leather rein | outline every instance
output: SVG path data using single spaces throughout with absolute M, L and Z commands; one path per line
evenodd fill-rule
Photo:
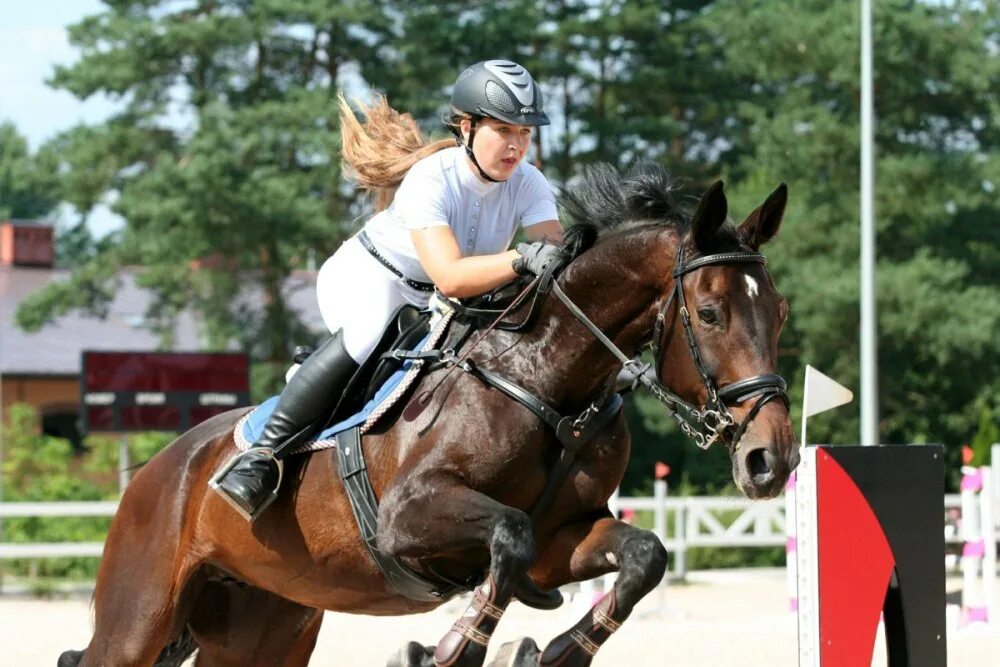
M 479 366 L 468 356 L 490 329 L 497 328 L 505 316 L 534 291 L 535 296 L 527 317 L 507 330 L 519 330 L 532 321 L 550 290 L 569 310 L 635 377 L 633 387 L 642 385 L 658 399 L 678 422 L 682 430 L 702 448 L 707 448 L 736 422 L 725 404 L 758 398 L 730 441 L 734 449 L 738 448 L 739 439 L 763 405 L 779 397 L 788 404 L 785 380 L 778 374 L 760 374 L 718 388 L 701 359 L 685 302 L 682 277 L 704 266 L 746 262 L 767 264 L 763 254 L 752 252 L 722 253 L 700 257 L 685 265 L 681 242 L 674 271 L 675 288 L 658 312 L 651 335 L 650 345 L 658 368 L 662 367 L 664 328 L 667 314 L 676 299 L 692 356 L 708 391 L 708 399 L 704 408 L 694 406 L 666 388 L 655 375 L 648 373 L 650 366 L 628 357 L 610 340 L 562 290 L 554 278 L 559 266 L 554 263 L 499 314 L 481 309 L 464 309 L 470 315 L 482 317 L 486 312 L 495 317 L 494 321 L 460 357 L 454 352 L 468 333 L 461 335 L 452 348 L 425 352 L 395 352 L 390 355 L 400 359 L 434 358 L 443 365 L 462 370 L 525 406 L 553 429 L 562 449 L 547 477 L 545 487 L 528 511 L 534 522 L 551 507 L 579 452 L 621 411 L 622 399 L 611 382 L 588 407 L 578 414 L 563 415 L 541 398 L 498 374 Z M 374 546 L 374 528 L 358 519 L 375 561 L 395 587 L 408 597 L 421 600 L 447 598 L 464 589 L 470 589 L 480 581 L 459 582 L 432 570 L 433 578 L 416 573 L 399 560 L 383 558 Z M 377 522 L 377 502 L 366 475 L 357 477 L 367 488 L 351 496 L 356 515 Z M 427 404 L 439 384 L 414 400 L 415 415 Z M 340 461 L 341 471 L 348 471 L 347 478 L 364 469 L 362 464 Z M 360 443 L 353 447 L 337 447 L 342 458 L 354 449 L 361 456 Z M 356 506 L 359 494 L 364 498 L 359 511 Z
M 762 253 L 741 251 L 704 255 L 684 264 L 684 241 L 678 244 L 677 257 L 673 273 L 674 289 L 657 314 L 649 345 L 653 351 L 656 368 L 662 368 L 663 338 L 667 315 L 676 300 L 689 349 L 707 391 L 708 397 L 704 407 L 700 408 L 686 401 L 663 385 L 657 376 L 649 374 L 650 365 L 628 357 L 570 300 L 557 283 L 553 282 L 552 291 L 569 310 L 636 378 L 633 387 L 640 384 L 665 406 L 668 412 L 677 422 L 682 431 L 702 449 L 707 449 L 717 440 L 725 440 L 724 434 L 737 424 L 726 403 L 740 403 L 755 397 L 758 399 L 729 439 L 734 450 L 739 448 L 739 440 L 764 405 L 779 398 L 788 406 L 787 383 L 779 374 L 759 374 L 718 388 L 701 358 L 686 305 L 682 277 L 705 266 L 740 263 L 758 263 L 766 266 L 766 258 Z
M 788 404 L 786 381 L 779 374 L 759 374 L 718 388 L 701 358 L 685 301 L 683 276 L 705 266 L 751 262 L 766 265 L 766 258 L 762 253 L 741 251 L 701 256 L 684 265 L 683 242 L 678 249 L 674 272 L 674 289 L 656 316 L 650 342 L 657 368 L 662 368 L 663 338 L 666 319 L 673 303 L 677 302 L 689 349 L 707 390 L 708 398 L 704 407 L 700 408 L 686 401 L 662 384 L 656 375 L 649 373 L 650 365 L 629 357 L 603 333 L 563 291 L 554 278 L 559 266 L 554 263 L 528 286 L 498 317 L 494 311 L 463 309 L 467 314 L 480 317 L 486 312 L 496 317 L 493 321 L 461 356 L 456 356 L 453 348 L 441 351 L 410 353 L 394 353 L 399 359 L 432 356 L 445 365 L 462 370 L 528 408 L 553 429 L 563 449 L 542 493 L 529 512 L 534 518 L 544 512 L 553 502 L 556 491 L 572 465 L 577 453 L 621 410 L 622 398 L 609 386 L 580 414 L 563 415 L 541 398 L 497 373 L 483 368 L 469 358 L 470 353 L 491 329 L 498 328 L 506 314 L 524 302 L 526 296 L 534 290 L 535 296 L 527 318 L 507 330 L 518 330 L 534 319 L 545 296 L 551 291 L 567 308 L 634 376 L 633 388 L 641 385 L 663 404 L 685 433 L 702 449 L 706 449 L 717 440 L 726 440 L 725 434 L 737 424 L 727 406 L 728 402 L 740 403 L 756 397 L 757 401 L 729 439 L 734 450 L 739 448 L 739 440 L 762 407 L 771 401 L 779 398 Z M 429 401 L 433 389 L 416 398 L 417 414 Z

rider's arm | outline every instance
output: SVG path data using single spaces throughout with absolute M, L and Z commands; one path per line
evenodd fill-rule
M 564 239 L 562 226 L 559 221 L 556 205 L 551 186 L 542 173 L 532 165 L 527 164 L 523 166 L 524 178 L 522 189 L 518 200 L 524 204 L 524 209 L 519 212 L 519 219 L 525 236 L 529 242 L 540 241 L 557 244 L 562 243 Z
M 453 232 L 449 226 L 433 226 L 422 229 L 411 229 L 410 231 L 420 263 L 438 289 L 448 297 L 461 298 L 480 295 L 508 282 L 517 277 L 511 264 L 518 256 L 515 250 L 489 255 L 463 257 Z
M 409 229 L 421 265 L 438 289 L 447 296 L 454 298 L 478 296 L 515 279 L 517 275 L 511 265 L 518 253 L 512 250 L 489 255 L 463 256 L 455 235 L 448 223 L 449 216 L 448 203 L 441 188 L 426 187 L 432 183 L 423 182 L 423 189 L 419 188 L 420 181 L 407 178 L 396 195 L 407 218 L 406 225 Z M 529 166 L 524 189 L 520 194 L 526 208 L 518 212 L 519 221 L 529 239 L 534 240 L 533 234 L 548 235 L 553 241 L 562 239 L 562 230 L 559 224 L 554 199 L 548 183 L 537 169 Z
M 563 242 L 563 228 L 558 220 L 548 220 L 524 228 L 524 233 L 529 242 L 542 241 L 559 244 Z

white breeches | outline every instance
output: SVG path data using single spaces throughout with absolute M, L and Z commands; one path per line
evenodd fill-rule
M 317 296 L 322 317 L 331 333 L 343 328 L 345 349 L 359 365 L 368 358 L 382 333 L 392 313 L 400 306 L 408 303 L 421 308 L 426 308 L 431 294 L 408 286 L 367 252 L 356 237 L 352 237 L 324 262 L 317 276 Z

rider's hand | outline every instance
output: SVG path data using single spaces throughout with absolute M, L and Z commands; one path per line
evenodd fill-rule
M 515 272 L 522 275 L 532 274 L 541 275 L 553 262 L 560 263 L 565 261 L 565 254 L 560 246 L 544 243 L 539 241 L 531 243 L 519 243 L 515 249 L 519 256 L 511 263 Z

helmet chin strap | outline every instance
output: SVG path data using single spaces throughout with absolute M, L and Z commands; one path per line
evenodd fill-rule
M 485 172 L 476 158 L 472 149 L 478 118 L 474 116 L 471 121 L 469 139 L 467 145 L 461 138 L 459 134 L 459 142 L 464 148 L 467 155 L 471 161 L 476 167 L 483 178 L 490 182 L 499 183 L 504 181 L 495 179 Z

